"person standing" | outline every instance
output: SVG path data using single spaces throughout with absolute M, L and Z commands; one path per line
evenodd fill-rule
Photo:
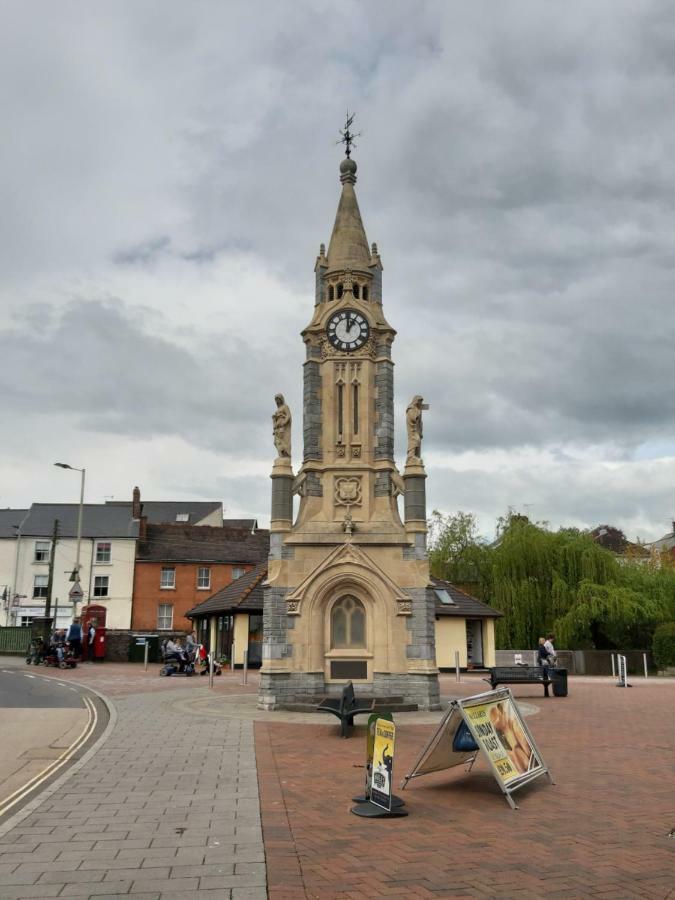
M 66 636 L 66 641 L 69 643 L 74 659 L 82 659 L 82 640 L 83 636 L 82 629 L 79 618 L 75 617 L 68 629 Z
M 549 665 L 553 666 L 557 666 L 557 656 L 555 648 L 553 642 L 555 639 L 554 633 L 548 633 L 544 645 L 548 654 L 549 660 Z
M 89 663 L 93 663 L 95 656 L 96 623 L 96 620 L 91 620 L 87 632 L 87 643 L 88 659 Z

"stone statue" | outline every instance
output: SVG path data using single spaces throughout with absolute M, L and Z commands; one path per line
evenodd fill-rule
M 286 405 L 283 394 L 274 395 L 277 408 L 272 416 L 274 443 L 279 458 L 290 458 L 291 454 L 291 427 L 292 419 L 289 407 Z
M 406 463 L 410 463 L 421 458 L 421 445 L 423 434 L 422 411 L 428 409 L 428 405 L 423 403 L 423 399 L 420 395 L 415 395 L 406 409 L 406 416 L 407 438 L 408 441 Z

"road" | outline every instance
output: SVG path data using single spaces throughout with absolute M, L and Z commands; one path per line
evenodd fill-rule
M 29 671 L 16 665 L 0 665 L 0 720 L 2 724 L 2 737 L 0 741 L 0 825 L 29 801 L 42 789 L 79 759 L 107 724 L 107 710 L 99 699 L 79 685 L 68 683 L 68 670 L 64 671 L 63 678 L 53 678 L 43 674 L 40 668 Z

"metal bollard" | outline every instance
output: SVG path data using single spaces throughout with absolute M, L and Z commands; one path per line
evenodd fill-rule
M 647 655 L 648 654 L 644 653 L 643 654 L 644 674 L 646 679 L 648 676 L 648 670 Z
M 616 677 L 615 664 L 614 655 L 612 652 L 611 656 L 612 676 L 612 677 Z
M 243 679 L 241 683 L 243 685 L 247 685 L 248 661 L 248 650 L 244 650 L 243 657 L 244 655 L 243 670 Z
M 148 672 L 149 649 L 149 643 L 146 638 L 144 649 L 144 671 Z
M 459 653 L 456 649 L 455 654 L 455 660 L 456 678 L 456 682 L 461 682 L 460 674 Z

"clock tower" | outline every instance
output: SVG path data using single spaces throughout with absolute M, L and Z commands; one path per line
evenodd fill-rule
M 259 705 L 269 710 L 338 693 L 348 680 L 358 693 L 394 699 L 426 709 L 440 706 L 435 652 L 435 608 L 426 550 L 425 472 L 421 452 L 423 398 L 415 396 L 406 413 L 407 459 L 402 475 L 394 460 L 394 365 L 391 352 L 396 333 L 385 317 L 382 300 L 382 265 L 376 244 L 368 245 L 355 192 L 357 165 L 349 156 L 340 165 L 341 196 L 327 253 L 323 243 L 316 261 L 314 310 L 302 336 L 305 344 L 302 463 L 296 475 L 291 466 L 290 411 L 279 394 L 273 419 L 277 455 L 272 472 L 272 520 L 268 577 L 264 591 L 264 636 Z M 293 495 L 299 495 L 299 510 L 293 521 Z M 403 496 L 404 520 L 399 513 L 399 496 Z

